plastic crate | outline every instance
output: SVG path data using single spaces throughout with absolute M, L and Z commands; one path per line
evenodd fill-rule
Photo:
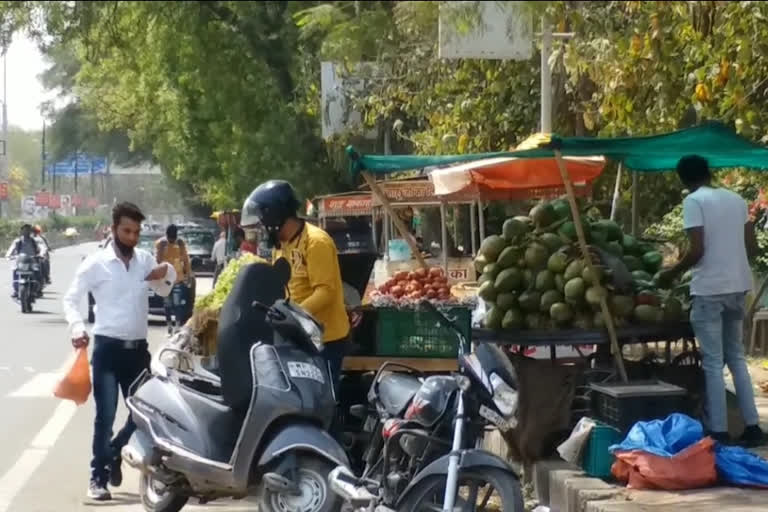
M 451 328 L 442 326 L 434 313 L 423 310 L 414 310 L 387 308 L 378 308 L 376 355 L 382 356 L 441 358 L 456 358 L 458 353 L 458 339 L 455 333 Z M 461 329 L 465 338 L 469 343 L 471 330 L 471 311 L 466 308 L 452 308 L 448 310 L 447 315 L 453 318 Z
M 627 432 L 636 422 L 658 419 L 662 419 L 673 413 L 689 413 L 685 389 L 662 381 L 644 381 L 627 383 L 591 384 L 593 415 L 601 421 L 618 429 L 622 434 Z
M 608 448 L 613 445 L 619 443 L 622 439 L 620 431 L 608 425 L 598 422 L 593 428 L 583 453 L 582 466 L 585 473 L 589 476 L 599 478 L 608 478 L 612 476 L 611 469 L 614 459 L 614 455 L 609 452 Z

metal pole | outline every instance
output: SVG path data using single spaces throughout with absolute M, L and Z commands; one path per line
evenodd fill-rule
M 441 234 L 442 256 L 444 268 L 447 276 L 448 274 L 448 246 L 447 213 L 447 209 L 445 203 L 441 201 L 440 207 L 441 229 Z
M 42 136 L 41 162 L 42 160 L 41 169 L 41 182 L 44 186 L 45 182 L 46 174 L 45 170 L 46 166 L 46 147 L 45 149 L 46 141 L 46 124 L 44 119 L 43 123 Z
M 552 86 L 551 71 L 549 65 L 549 59 L 551 54 L 552 40 L 552 33 L 548 23 L 546 17 L 542 17 L 541 67 L 541 108 L 540 121 L 542 133 L 551 133 L 552 129 Z
M 477 224 L 476 213 L 476 202 L 472 202 L 470 205 L 470 217 L 471 241 L 471 245 L 472 253 L 473 257 L 477 255 L 476 224 Z

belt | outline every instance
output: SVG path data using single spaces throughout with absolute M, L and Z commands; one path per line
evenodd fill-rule
M 95 335 L 94 338 L 95 343 L 105 343 L 114 346 L 118 346 L 123 349 L 129 350 L 140 349 L 148 349 L 148 344 L 146 339 L 126 340 L 100 335 Z

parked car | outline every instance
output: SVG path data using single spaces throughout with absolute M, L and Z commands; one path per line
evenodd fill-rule
M 204 228 L 188 228 L 180 230 L 179 237 L 184 240 L 187 245 L 187 250 L 190 258 L 192 271 L 196 274 L 202 275 L 205 274 L 213 275 L 215 268 L 215 264 L 212 258 L 212 252 L 216 239 L 216 235 L 215 231 Z
M 163 316 L 165 315 L 165 299 L 157 294 L 153 290 L 148 290 L 149 314 Z M 155 242 L 165 234 L 158 232 L 142 232 L 137 247 L 145 250 L 155 255 Z M 190 290 L 189 313 L 190 317 L 193 308 L 196 296 L 196 277 L 193 266 Z M 95 320 L 95 301 L 92 294 L 88 293 L 88 322 L 92 324 Z M 104 246 L 100 246 L 99 250 L 103 250 Z

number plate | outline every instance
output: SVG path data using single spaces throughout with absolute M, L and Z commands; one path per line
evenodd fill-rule
M 490 422 L 502 431 L 506 432 L 512 429 L 516 426 L 516 422 L 513 424 L 503 418 L 498 414 L 484 405 L 481 405 L 479 412 L 480 416 L 484 418 Z
M 323 384 L 325 383 L 323 372 L 316 366 L 308 363 L 298 362 L 288 362 L 287 364 L 290 377 L 295 378 L 300 378 L 313 380 Z

